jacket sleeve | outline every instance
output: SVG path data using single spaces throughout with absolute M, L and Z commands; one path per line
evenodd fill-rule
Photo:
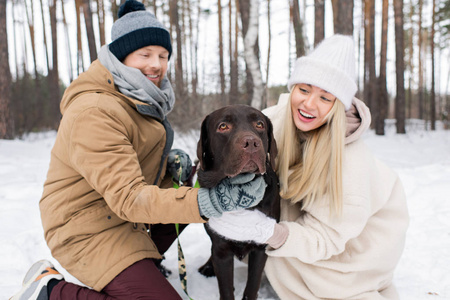
M 373 156 L 363 142 L 358 141 L 346 146 L 345 151 L 342 176 L 343 182 L 343 203 L 342 214 L 339 218 L 331 216 L 327 199 L 321 199 L 314 207 L 305 209 L 296 220 L 285 220 L 289 230 L 289 234 L 285 244 L 276 250 L 269 250 L 268 255 L 272 256 L 295 257 L 306 263 L 311 263 L 328 259 L 332 256 L 340 254 L 344 252 L 349 241 L 359 237 L 374 214 L 383 207 L 391 196 L 395 175 L 380 168 Z
M 185 187 L 178 189 L 171 188 L 162 189 L 154 185 L 150 185 L 145 182 L 137 154 L 130 140 L 132 136 L 131 130 L 122 120 L 118 118 L 114 111 L 107 111 L 99 107 L 93 107 L 79 114 L 72 125 L 68 148 L 71 165 L 107 203 L 111 210 L 121 218 L 130 222 L 147 223 L 200 223 L 204 222 L 200 215 L 197 200 L 197 189 Z M 153 159 L 160 159 L 160 156 Z
M 282 222 L 289 228 L 289 234 L 287 240 L 280 248 L 273 250 L 269 249 L 266 253 L 270 256 L 279 257 L 294 257 L 305 263 L 313 263 L 317 261 L 329 259 L 331 256 L 341 254 L 345 249 L 346 243 L 351 239 L 357 237 L 363 230 L 369 218 L 369 211 L 362 206 L 346 204 L 343 208 L 342 218 L 330 217 L 329 206 L 324 206 L 306 211 L 295 221 L 287 222 Z

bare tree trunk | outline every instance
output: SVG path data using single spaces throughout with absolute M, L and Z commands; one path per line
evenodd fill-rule
M 156 0 L 153 0 L 154 15 L 157 17 L 157 5 Z
M 29 31 L 32 51 L 32 56 L 34 67 L 34 72 L 36 81 L 38 78 L 37 64 L 36 60 L 36 56 L 35 49 L 36 51 L 35 43 L 34 20 L 34 18 L 33 1 L 31 0 L 30 7 L 31 7 L 29 10 L 27 1 L 25 0 L 24 3 L 24 8 L 26 13 L 26 17 Z
M 442 43 L 443 39 L 441 34 L 438 34 L 437 37 L 438 41 L 436 42 L 437 50 L 437 57 L 435 57 L 436 71 L 436 76 L 437 76 L 435 84 L 437 90 L 436 93 L 436 120 L 443 120 L 443 114 L 445 113 L 443 103 L 444 105 L 444 96 L 441 90 L 441 84 L 442 64 L 443 66 L 442 57 L 442 49 L 438 46 Z M 439 21 L 439 8 L 441 4 L 440 0 L 437 0 L 436 5 L 437 10 L 435 15 L 436 19 L 436 24 L 437 28 L 434 29 L 439 33 L 442 32 L 442 27 Z
M 262 109 L 267 107 L 268 105 L 268 90 L 267 86 L 269 81 L 270 59 L 271 47 L 271 15 L 270 13 L 271 9 L 270 4 L 270 0 L 267 0 L 267 13 L 268 33 L 268 48 L 266 64 L 266 82 L 264 86 L 264 94 L 263 98 Z
M 295 37 L 296 45 L 296 53 L 297 57 L 300 57 L 305 55 L 305 46 L 303 34 L 303 23 L 300 17 L 300 10 L 299 1 L 297 0 L 292 0 L 292 4 L 291 9 L 292 9 L 293 25 Z
M 411 25 L 409 30 L 408 49 L 409 56 L 408 57 L 408 64 L 409 72 L 408 85 L 407 110 L 406 114 L 407 118 L 412 118 L 412 106 L 413 98 L 412 89 L 412 85 L 414 70 L 413 58 L 414 56 L 414 49 L 413 45 L 414 45 L 413 41 L 414 33 L 413 19 L 414 13 L 414 6 L 412 2 L 412 0 L 410 0 L 410 8 L 409 21 Z
M 31 79 L 27 70 L 27 62 L 25 58 L 29 57 L 28 56 L 27 45 L 27 34 L 24 24 L 19 17 L 19 21 L 14 18 L 17 11 L 18 3 L 12 5 L 12 12 L 14 23 L 14 28 L 18 30 L 14 32 L 15 35 L 17 31 L 23 30 L 19 35 L 20 41 L 15 40 L 17 54 L 14 56 L 18 57 L 19 51 L 23 51 L 22 61 L 18 63 L 16 76 L 18 83 L 16 86 L 18 90 L 24 90 L 28 88 L 25 83 L 31 81 Z M 26 128 L 30 124 L 29 107 L 25 108 L 25 103 L 22 99 L 18 99 L 15 101 L 10 103 L 10 108 L 9 108 L 12 120 L 14 123 L 15 131 L 17 127 L 19 135 L 23 132 L 22 128 Z M 11 98 L 14 91 L 16 90 L 11 90 Z M 17 45 L 21 45 L 21 48 L 17 47 Z M 17 57 L 17 61 L 19 60 Z
M 113 18 L 113 22 L 114 22 L 118 19 L 118 15 L 119 5 L 117 5 L 116 0 L 111 0 L 111 11 Z M 155 8 L 155 17 L 156 15 L 156 5 L 154 6 Z M 79 0 L 74 0 L 77 1 Z
M 430 41 L 431 47 L 430 52 L 431 50 L 431 68 L 432 66 L 431 73 L 431 91 L 430 108 L 430 112 L 431 130 L 436 130 L 436 109 L 435 80 L 435 41 L 434 43 L 435 36 L 435 32 L 436 10 L 436 0 L 432 0 L 432 15 L 431 36 Z
M 361 81 L 364 87 L 366 80 L 365 73 L 365 69 L 363 72 L 363 79 L 362 81 L 360 80 L 361 76 L 361 59 L 363 48 L 361 45 L 363 43 L 361 42 L 364 37 L 365 31 L 365 15 L 364 10 L 365 12 L 365 7 L 363 1 L 361 1 L 361 19 L 360 28 L 359 28 L 357 41 L 358 45 L 358 54 L 357 67 L 358 89 L 356 96 L 364 100 L 365 91 L 361 87 Z M 364 59 L 363 65 L 365 64 L 365 60 Z M 362 90 L 364 94 L 362 96 Z
M 238 64 L 239 46 L 238 48 L 239 42 L 239 4 L 239 0 L 235 0 L 234 27 L 234 41 L 232 63 L 230 85 L 230 104 L 236 103 L 240 103 L 239 79 L 239 68 Z
M 191 82 L 190 78 L 191 74 L 191 72 L 189 72 L 189 67 L 187 66 L 188 62 L 188 53 L 187 49 L 188 45 L 187 40 L 189 34 L 188 33 L 186 29 L 187 28 L 186 21 L 186 11 L 187 3 L 186 5 L 187 0 L 182 0 L 181 7 L 181 23 L 180 25 L 182 29 L 183 27 L 182 36 L 182 40 L 183 68 L 184 72 L 183 77 L 186 84 L 185 89 L 187 94 L 188 92 L 188 88 L 187 86 L 189 82 Z M 189 102 L 189 106 L 188 109 L 190 107 L 190 103 Z
M 56 0 L 50 0 L 49 2 L 49 6 L 50 24 L 51 29 L 52 51 L 52 66 L 51 71 L 53 75 L 56 75 L 54 79 L 56 79 L 56 82 L 52 82 L 59 86 L 57 83 L 58 77 L 58 60 L 57 29 L 56 8 Z
M 170 21 L 171 25 L 175 27 L 176 37 L 176 51 L 177 51 L 175 67 L 175 95 L 177 100 L 183 103 L 186 99 L 185 98 L 184 82 L 183 75 L 182 47 L 182 38 L 181 29 L 179 23 L 178 9 L 178 5 L 176 0 L 170 0 L 169 5 L 170 17 Z
M 190 65 L 192 76 L 191 80 L 192 92 L 192 98 L 196 101 L 198 97 L 197 90 L 198 81 L 197 60 L 198 36 L 194 34 L 194 27 L 193 20 L 192 16 L 193 12 L 190 1 L 187 1 L 187 11 L 189 18 L 189 27 L 190 45 L 189 49 L 190 53 Z M 197 4 L 197 21 L 195 28 L 195 32 L 199 33 L 198 32 L 198 24 L 199 24 L 198 20 L 200 13 L 200 7 L 198 2 Z M 193 108 L 197 106 L 193 105 L 190 107 Z
M 291 26 L 292 20 L 292 8 L 290 5 L 289 14 L 289 19 L 290 21 L 288 27 L 288 45 L 287 49 L 288 61 L 288 78 L 291 76 L 292 64 L 295 63 L 296 58 L 297 60 L 296 54 L 293 58 L 292 55 L 292 50 L 291 52 L 292 45 L 291 40 L 292 42 L 292 30 Z
M 15 5 L 14 1 L 11 1 L 11 9 L 13 13 L 12 12 L 11 16 L 13 27 L 12 32 L 13 30 L 13 42 L 14 40 L 13 46 L 16 54 L 18 51 L 17 40 L 16 25 L 15 15 L 14 13 L 15 9 Z M 19 62 L 18 64 L 18 59 L 17 55 L 14 55 L 15 62 L 15 73 L 17 78 L 19 74 L 19 67 L 18 69 Z
M 100 43 L 101 46 L 105 45 L 106 41 L 105 36 L 105 15 L 104 0 L 96 0 L 97 6 L 98 25 L 99 29 Z
M 191 73 L 190 71 L 189 73 L 188 60 L 188 52 L 187 48 L 188 46 L 187 39 L 189 34 L 188 33 L 186 29 L 187 28 L 186 21 L 186 9 L 187 3 L 186 5 L 187 0 L 182 0 L 181 9 L 181 23 L 180 25 L 183 30 L 182 31 L 182 39 L 183 69 L 184 70 L 183 77 L 186 85 L 185 88 L 187 97 L 188 95 L 188 83 L 192 81 L 190 79 Z M 190 107 L 190 103 L 189 102 L 189 106 L 188 109 Z
M 60 98 L 59 82 L 58 61 L 57 31 L 56 8 L 56 0 L 50 0 L 49 3 L 50 23 L 51 27 L 52 51 L 52 68 L 49 72 L 50 84 L 49 89 L 52 107 L 51 111 L 52 113 L 52 117 L 50 121 L 52 125 L 52 128 L 56 129 L 58 127 L 61 115 L 60 114 L 59 106 Z
M 33 0 L 30 2 L 30 10 L 26 1 L 24 1 L 25 6 L 26 16 L 30 36 L 32 57 L 34 66 L 34 97 L 30 97 L 30 100 L 28 104 L 31 109 L 29 115 L 29 120 L 31 120 L 30 127 L 28 128 L 33 128 L 37 125 L 37 121 L 42 118 L 39 118 L 39 114 L 42 110 L 41 107 L 42 95 L 40 83 L 40 77 L 38 72 L 36 56 L 36 44 L 34 26 L 34 19 Z
M 353 35 L 353 9 L 354 5 L 353 0 L 337 0 L 337 10 L 335 14 L 336 15 L 336 21 L 334 29 L 335 29 L 335 33 L 338 33 L 346 35 Z
M 377 83 L 375 65 L 375 49 L 374 26 L 374 17 L 375 13 L 374 0 L 365 1 L 365 40 L 364 45 L 365 51 L 364 52 L 365 60 L 365 72 L 364 79 L 365 77 L 364 91 L 365 99 L 366 103 L 370 108 L 375 120 L 377 118 L 378 110 L 377 96 Z
M 450 94 L 449 92 L 450 80 L 448 80 L 446 85 L 445 94 L 445 105 L 444 103 L 445 112 L 447 113 L 443 114 L 443 120 L 445 130 L 450 128 L 450 115 L 449 117 L 450 109 Z M 449 66 L 447 74 L 447 78 L 450 78 L 450 68 Z M 450 61 L 450 52 L 447 59 L 447 61 Z
M 67 61 L 68 63 L 68 67 L 69 79 L 71 83 L 73 80 L 73 70 L 71 49 L 69 33 L 68 28 L 68 24 L 67 24 L 65 11 L 64 4 L 64 0 L 61 0 L 61 2 L 63 21 L 65 34 L 66 46 L 67 44 L 68 57 Z
M 230 87 L 228 104 L 235 104 L 239 102 L 238 71 L 238 66 L 237 62 L 238 56 L 237 50 L 238 28 L 238 4 L 235 0 L 235 9 L 236 11 L 233 15 L 232 4 L 233 2 L 230 0 L 229 3 L 229 38 L 230 60 Z M 232 17 L 234 14 L 234 24 L 232 18 Z M 234 37 L 233 34 L 233 26 L 234 28 Z M 233 42 L 233 36 L 234 38 L 234 45 Z
M 250 0 L 236 0 L 239 5 L 239 9 L 241 18 L 242 28 L 242 37 L 244 38 L 247 33 L 249 25 L 250 13 Z M 252 74 L 249 67 L 248 63 L 246 61 L 246 83 L 245 81 L 246 90 L 244 94 L 244 103 L 250 105 L 253 97 L 253 81 Z M 246 47 L 244 43 L 244 50 Z M 258 51 L 259 53 L 259 48 Z
M 404 47 L 403 8 L 403 0 L 393 0 L 394 6 L 395 31 L 396 51 L 396 77 L 397 91 L 395 107 L 395 112 L 397 129 L 397 133 L 406 133 L 405 128 L 405 100 L 404 77 Z
M 172 53 L 172 57 L 174 57 L 175 63 L 172 63 L 170 67 L 171 67 L 171 72 L 167 72 L 169 73 L 165 76 L 168 76 L 169 81 L 171 81 L 173 86 L 174 82 L 176 84 L 175 79 L 174 81 L 173 76 L 176 76 L 176 71 L 177 67 L 176 60 L 177 54 L 174 54 L 177 52 L 175 46 L 174 42 L 176 38 L 176 33 L 175 24 L 172 23 L 172 5 L 171 0 L 162 3 L 161 8 L 163 12 L 163 16 L 166 12 L 169 18 L 169 23 L 168 30 L 170 34 L 172 41 L 172 47 L 173 51 Z M 176 86 L 174 90 L 176 94 Z M 178 16 L 178 11 L 177 13 L 177 18 Z
M 384 121 L 387 116 L 388 95 L 387 90 L 386 74 L 387 54 L 387 46 L 388 24 L 388 18 L 389 0 L 383 0 L 382 7 L 382 32 L 381 41 L 380 62 L 380 66 L 379 83 L 380 91 L 378 99 L 379 106 L 379 110 L 378 117 L 375 121 L 375 130 L 377 135 L 384 135 Z
M 423 56 L 424 60 L 423 65 L 423 72 L 422 77 L 424 81 L 423 82 L 423 119 L 425 122 L 426 130 L 428 130 L 429 120 L 430 115 L 429 114 L 429 105 L 426 104 L 428 104 L 429 94 L 428 81 L 427 83 L 428 73 L 430 71 L 427 64 L 429 44 L 429 32 L 426 26 L 422 28 L 423 40 L 422 38 L 423 44 L 422 48 L 423 50 Z
M 316 46 L 324 39 L 325 33 L 325 9 L 324 0 L 315 0 L 314 3 L 315 3 L 314 7 L 315 15 L 314 38 L 314 46 Z
M 88 45 L 90 57 L 90 61 L 92 62 L 97 59 L 97 51 L 96 47 L 94 30 L 93 25 L 92 14 L 90 6 L 90 0 L 82 0 L 83 2 L 83 13 L 85 21 L 87 38 L 88 38 Z
M 194 100 L 198 100 L 198 91 L 197 93 L 198 87 L 199 78 L 198 71 L 198 48 L 199 38 L 198 34 L 199 30 L 199 26 L 200 22 L 199 21 L 201 10 L 200 4 L 198 2 L 197 9 L 197 19 L 195 27 L 196 28 L 195 32 L 197 33 L 196 36 L 194 46 L 194 53 L 193 58 L 194 58 L 193 62 L 194 68 L 194 77 L 193 90 L 193 94 Z
M 235 79 L 236 93 L 235 92 L 236 100 L 237 101 L 239 101 L 240 96 L 239 83 L 239 67 L 238 63 L 239 53 L 239 31 L 240 33 L 239 24 L 239 20 L 238 22 L 240 12 L 239 11 L 239 0 L 235 0 L 235 31 L 234 46 L 233 63 L 233 67 Z
M 7 1 L 0 1 L 0 68 L 3 72 L 0 72 L 0 139 L 14 139 L 14 121 L 10 110 L 11 84 L 12 81 L 11 76 L 8 55 L 8 50 L 7 23 L 6 19 L 7 15 L 6 11 Z
M 423 57 L 423 39 L 422 20 L 423 0 L 419 0 L 418 3 L 419 10 L 418 15 L 418 49 L 419 53 L 418 68 L 418 101 L 419 119 L 423 119 L 424 117 L 424 100 L 423 77 L 424 79 L 423 72 L 423 63 L 422 65 Z
M 229 53 L 230 81 L 230 86 L 228 95 L 227 104 L 230 104 L 232 101 L 232 92 L 234 93 L 233 89 L 237 88 L 231 84 L 235 84 L 233 77 L 233 67 L 234 69 L 233 60 L 233 27 L 232 16 L 233 18 L 232 2 L 233 1 L 229 0 L 228 5 L 228 43 Z
M 369 76 L 369 57 L 370 49 L 369 30 L 368 26 L 369 22 L 368 19 L 370 14 L 369 11 L 370 5 L 366 1 L 362 1 L 363 11 L 364 19 L 363 17 L 364 39 L 364 62 L 363 71 L 364 69 L 363 76 L 363 100 L 370 108 L 370 97 Z
M 339 27 L 338 21 L 338 17 L 339 11 L 338 13 L 339 7 L 339 0 L 331 0 L 332 4 L 333 18 L 333 28 L 335 28 L 335 29 Z M 365 2 L 367 1 L 363 1 L 361 2 Z
M 46 31 L 44 30 L 43 30 L 44 48 L 44 50 L 46 58 L 46 70 L 44 70 L 44 73 L 48 73 L 49 69 L 50 69 L 49 64 L 48 47 Z M 41 13 L 42 19 L 42 24 L 43 28 L 47 28 L 46 27 L 44 16 L 44 9 L 43 2 L 44 1 L 40 0 Z
M 84 72 L 84 67 L 83 52 L 82 48 L 81 29 L 81 16 L 80 18 L 81 10 L 82 0 L 75 0 L 76 11 L 77 29 L 77 75 L 78 75 L 83 72 Z
M 26 41 L 26 37 L 27 35 L 26 30 L 26 26 L 24 26 L 23 22 L 19 22 L 19 23 L 21 26 L 23 32 L 22 33 L 23 42 L 22 46 L 23 45 L 24 56 L 23 56 L 24 58 L 22 62 L 23 68 L 23 72 L 24 76 L 28 76 L 29 75 L 27 69 L 28 71 L 28 60 L 26 59 L 28 56 L 28 44 Z
M 259 60 L 259 53 L 255 53 L 255 47 L 258 42 L 259 18 L 259 0 L 249 0 L 249 18 L 248 29 L 244 37 L 244 53 L 246 64 L 250 71 L 252 76 L 253 82 L 251 105 L 252 106 L 258 109 L 262 109 L 263 84 L 262 77 Z
M 220 97 L 222 105 L 223 104 L 225 104 L 225 79 L 224 64 L 223 39 L 222 18 L 222 9 L 221 0 L 218 0 L 218 24 L 219 46 L 219 59 L 220 79 L 220 83 L 221 93 Z
M 369 97 L 371 112 L 376 122 L 379 118 L 379 112 L 378 89 L 378 82 L 376 74 L 376 68 L 375 45 L 375 0 L 370 0 L 365 3 L 369 2 L 369 16 L 368 23 L 369 33 L 368 37 L 370 46 L 369 47 L 369 79 L 370 99 Z M 373 127 L 376 124 L 372 124 Z

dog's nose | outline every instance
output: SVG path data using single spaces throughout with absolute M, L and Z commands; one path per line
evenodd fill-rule
M 257 151 L 261 145 L 261 143 L 260 139 L 250 135 L 249 135 L 242 137 L 242 141 L 241 143 L 242 149 L 246 152 L 252 153 Z

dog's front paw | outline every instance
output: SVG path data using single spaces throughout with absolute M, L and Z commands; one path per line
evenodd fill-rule
M 210 258 L 203 266 L 198 269 L 199 273 L 200 273 L 206 277 L 214 277 L 215 275 L 215 274 L 212 262 Z

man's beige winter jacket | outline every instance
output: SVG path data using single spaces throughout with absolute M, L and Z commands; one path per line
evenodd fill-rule
M 63 267 L 83 283 L 99 291 L 123 270 L 137 261 L 147 258 L 160 258 L 159 254 L 144 224 L 161 223 L 183 223 L 204 222 L 199 213 L 196 189 L 184 187 L 177 189 L 160 189 L 166 166 L 166 155 L 172 143 L 166 143 L 166 130 L 161 121 L 137 111 L 137 107 L 148 105 L 123 95 L 116 89 L 110 72 L 97 60 L 67 88 L 61 103 L 62 118 L 55 143 L 51 153 L 51 160 L 40 205 L 41 215 L 46 240 L 53 255 Z

